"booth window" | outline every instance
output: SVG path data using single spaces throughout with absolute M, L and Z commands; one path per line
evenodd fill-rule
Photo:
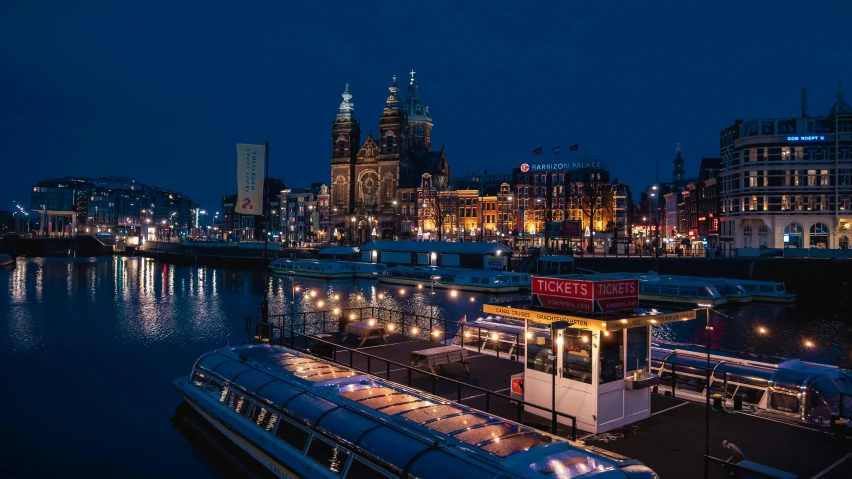
M 616 331 L 608 334 L 602 334 L 600 352 L 600 384 L 607 383 L 620 380 L 624 378 L 624 356 L 623 331 Z
M 554 355 L 550 331 L 544 331 L 528 329 L 532 336 L 527 339 L 527 368 L 533 370 L 552 374 L 552 360 L 548 359 L 548 355 Z
M 646 369 L 648 365 L 649 348 L 648 327 L 636 327 L 627 329 L 627 359 L 626 370 L 630 371 Z
M 592 384 L 592 340 L 590 331 L 574 329 L 567 329 L 563 331 L 563 355 L 562 376 L 565 378 L 589 384 Z

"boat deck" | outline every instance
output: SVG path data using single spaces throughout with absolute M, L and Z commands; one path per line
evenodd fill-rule
M 840 442 L 828 434 L 805 427 L 756 416 L 741 412 L 711 410 L 710 425 L 710 455 L 726 460 L 730 455 L 721 445 L 723 439 L 732 442 L 742 449 L 747 459 L 795 474 L 802 478 L 840 479 L 852 477 L 852 441 Z M 597 436 L 578 431 L 577 437 L 585 442 L 641 461 L 653 469 L 663 478 L 702 477 L 705 442 L 705 405 L 655 394 L 652 398 L 652 417 L 629 426 Z M 523 365 L 519 362 L 471 351 L 468 358 L 470 373 L 468 377 L 463 364 L 449 364 L 438 374 L 508 396 L 511 376 L 523 371 Z M 438 395 L 451 400 L 459 400 L 469 406 L 485 410 L 487 399 L 490 412 L 514 420 L 518 419 L 517 408 L 504 399 L 495 397 L 486 398 L 486 394 L 469 388 L 460 390 L 455 384 L 444 381 L 433 382 L 432 378 L 415 372 L 411 379 L 412 386 Z M 407 365 L 410 352 L 442 345 L 392 334 L 387 345 L 380 340 L 369 340 L 362 348 L 352 339 L 342 345 L 381 358 Z M 408 369 L 371 359 L 370 372 L 382 378 L 390 368 L 390 379 L 405 385 L 407 381 Z M 549 425 L 549 420 L 526 414 L 520 419 L 527 424 Z M 367 369 L 367 358 L 353 353 L 352 363 L 355 368 Z M 711 477 L 726 477 L 726 471 L 719 465 L 711 464 Z M 350 353 L 344 350 L 336 352 L 338 361 L 348 365 Z M 560 425 L 559 435 L 570 438 L 570 428 Z M 342 335 L 335 332 L 335 341 L 339 344 Z

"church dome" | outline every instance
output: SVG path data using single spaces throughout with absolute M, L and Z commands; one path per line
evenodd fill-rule
M 829 112 L 829 116 L 837 114 L 852 114 L 852 106 L 851 106 L 843 100 L 844 94 L 842 89 L 842 85 L 838 84 L 837 99 L 835 104 L 830 108 Z
M 414 71 L 412 71 L 407 95 L 402 105 L 402 109 L 406 116 L 409 122 L 422 122 L 431 123 L 432 121 L 429 111 L 428 106 L 422 103 L 419 99 L 417 93 L 417 86 L 414 81 Z

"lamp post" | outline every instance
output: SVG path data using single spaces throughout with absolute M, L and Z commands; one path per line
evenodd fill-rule
M 433 334 L 432 336 L 434 313 L 434 288 L 435 282 L 441 279 L 441 277 L 436 275 L 430 277 L 430 321 L 429 332 L 430 342 L 432 342 Z M 436 253 L 432 253 L 433 256 Z
M 705 307 L 704 311 L 706 322 L 706 358 L 705 381 L 706 392 L 705 411 L 705 445 L 704 468 L 704 477 L 709 479 L 709 436 L 710 414 L 710 332 L 714 329 L 710 324 L 710 310 Z
M 302 285 L 302 283 L 293 281 L 291 285 L 291 322 L 295 316 L 295 296 L 296 292 L 299 292 Z

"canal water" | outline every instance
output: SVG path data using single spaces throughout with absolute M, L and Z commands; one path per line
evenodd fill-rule
M 0 283 L 7 287 L 0 295 L 0 358 L 4 382 L 0 412 L 0 429 L 5 437 L 0 452 L 0 477 L 224 477 L 249 474 L 222 462 L 222 454 L 173 421 L 181 401 L 170 380 L 188 373 L 195 359 L 206 350 L 246 342 L 245 317 L 258 315 L 264 289 L 269 296 L 271 313 L 280 314 L 290 307 L 291 279 L 255 271 L 170 265 L 147 258 L 118 258 L 19 259 L 15 269 L 0 270 Z M 834 316 L 788 307 L 753 305 L 720 309 L 713 317 L 712 347 L 786 356 L 833 364 L 848 364 L 852 347 L 852 328 Z M 322 309 L 375 305 L 428 315 L 433 305 L 435 317 L 456 320 L 462 316 L 479 317 L 484 302 L 520 300 L 525 296 L 491 296 L 435 290 L 435 302 L 429 302 L 428 288 L 399 290 L 368 280 L 326 282 L 302 278 L 303 288 L 296 296 L 296 311 L 312 311 L 323 300 Z M 656 327 L 656 339 L 686 343 L 704 343 L 704 324 L 694 321 Z

